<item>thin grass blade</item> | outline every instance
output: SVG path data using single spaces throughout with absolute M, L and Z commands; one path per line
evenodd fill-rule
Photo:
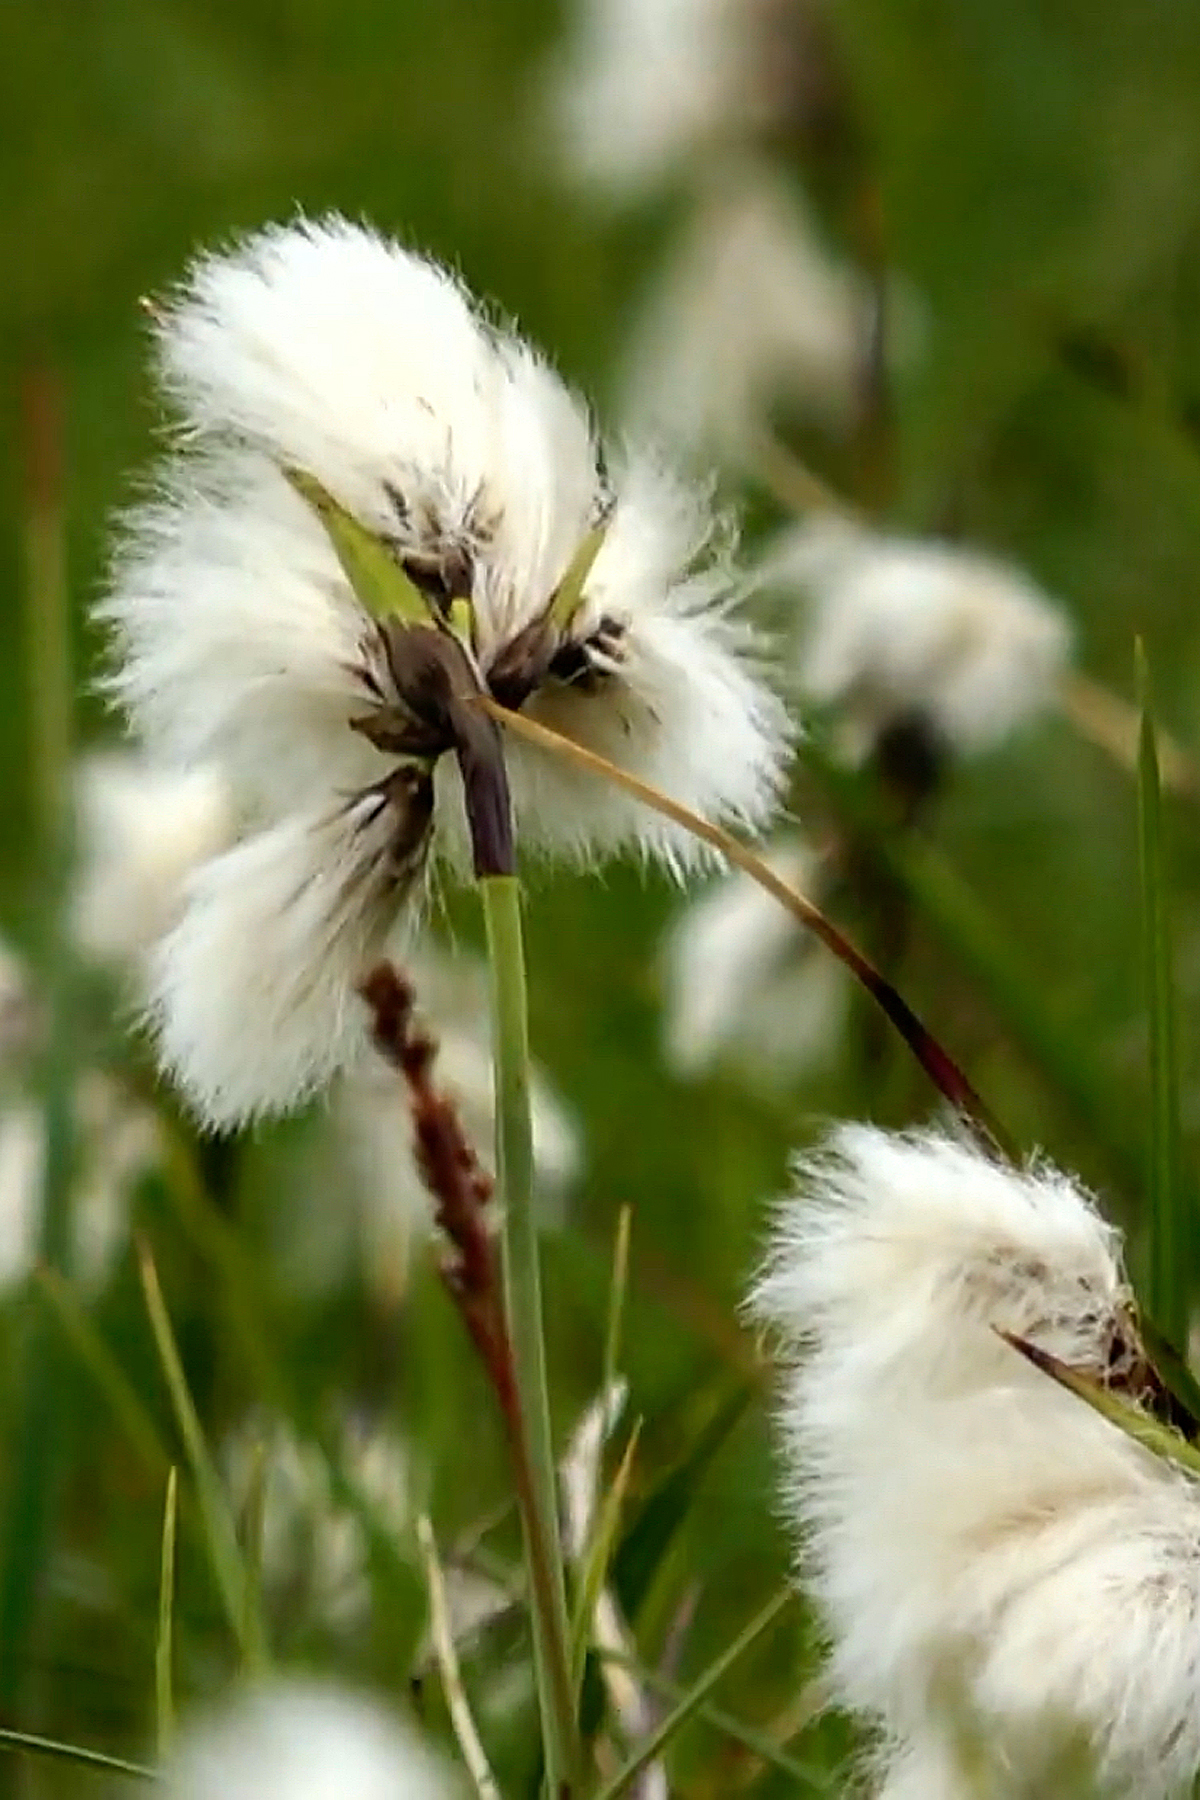
M 156 1772 L 147 1766 L 86 1748 L 7 1728 L 0 1728 L 0 1747 L 37 1757 L 68 1762 L 100 1774 L 115 1775 L 144 1780 L 156 1780 Z
M 791 1589 L 784 1589 L 774 1596 L 688 1690 L 600 1793 L 598 1800 L 618 1800 L 647 1766 L 658 1758 L 684 1726 L 693 1718 L 730 1669 L 775 1623 L 794 1598 Z
M 147 1308 L 165 1378 L 196 1490 L 211 1569 L 229 1624 L 249 1668 L 259 1672 L 265 1665 L 265 1640 L 260 1618 L 248 1604 L 249 1578 L 238 1544 L 235 1526 L 225 1493 L 212 1463 L 186 1379 L 153 1260 L 147 1245 L 139 1245 L 139 1262 Z
M 695 1717 L 723 1736 L 747 1750 L 767 1766 L 813 1792 L 826 1793 L 834 1791 L 835 1783 L 828 1771 L 793 1756 L 779 1746 L 765 1730 L 751 1725 L 707 1701 L 702 1701 L 695 1707 Z M 677 1707 L 685 1700 L 687 1689 L 632 1657 L 617 1651 L 598 1649 L 592 1653 L 601 1661 L 619 1666 L 633 1676 L 642 1687 Z
M 641 1502 L 612 1560 L 612 1576 L 623 1611 L 630 1620 L 636 1619 L 656 1576 L 692 1506 L 707 1471 L 743 1417 L 754 1391 L 750 1383 L 740 1383 L 727 1391 L 682 1458 L 671 1467 Z
M 1147 1198 L 1148 1218 L 1145 1293 L 1146 1309 L 1169 1344 L 1182 1353 L 1187 1341 L 1191 1287 L 1190 1221 L 1180 1174 L 1180 1138 L 1179 1083 L 1167 876 L 1164 851 L 1161 781 L 1148 666 L 1140 640 L 1135 651 L 1141 717 L 1138 751 L 1138 804 L 1143 956 L 1148 1017 L 1150 1097 Z
M 36 1273 L 37 1290 L 57 1320 L 82 1365 L 91 1375 L 133 1450 L 149 1475 L 160 1479 L 172 1466 L 171 1454 L 150 1412 L 143 1404 L 132 1383 L 80 1301 L 74 1288 L 54 1269 L 42 1267 Z
M 617 1540 L 622 1510 L 632 1473 L 640 1431 L 640 1421 L 634 1425 L 612 1481 L 597 1512 L 578 1578 L 572 1632 L 572 1684 L 577 1703 L 582 1689 L 588 1651 L 591 1646 L 596 1608 L 606 1583 L 610 1563 Z
M 173 1739 L 175 1725 L 173 1655 L 176 1532 L 177 1526 L 177 1470 L 173 1464 L 168 1473 L 164 1511 L 161 1547 L 158 1625 L 155 1652 L 155 1683 L 157 1738 L 160 1757 L 165 1755 Z
M 632 1209 L 625 1203 L 619 1210 L 616 1230 L 600 1393 L 606 1394 L 612 1391 L 617 1379 L 628 1278 Z

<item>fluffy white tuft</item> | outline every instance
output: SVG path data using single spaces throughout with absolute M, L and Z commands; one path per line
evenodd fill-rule
M 578 181 L 619 198 L 645 193 L 686 170 L 696 155 L 760 131 L 775 119 L 786 90 L 789 56 L 783 29 L 788 16 L 775 0 L 584 0 L 577 10 L 573 36 L 560 52 L 551 73 L 550 102 L 567 165 Z
M 1070 650 L 1071 632 L 1062 612 L 1021 573 L 999 562 L 940 543 L 877 536 L 843 519 L 824 518 L 784 533 L 765 555 L 761 572 L 764 586 L 805 601 L 797 635 L 798 683 L 808 699 L 845 708 L 848 724 L 859 744 L 867 744 L 891 721 L 914 714 L 926 718 L 952 749 L 970 753 L 990 748 L 1047 704 Z
M 669 1062 L 681 1076 L 701 1075 L 719 1060 L 729 1060 L 755 1080 L 780 1081 L 824 1062 L 833 1052 L 845 1021 L 848 993 L 844 973 L 772 896 L 741 870 L 715 880 L 687 905 L 671 930 L 665 949 L 666 1047 Z M 819 875 L 817 857 L 795 839 L 776 842 L 768 856 L 772 868 L 810 896 Z
M 333 549 L 316 516 L 262 451 L 222 443 L 180 456 L 163 473 L 164 496 L 129 517 L 127 542 L 118 556 L 112 591 L 99 612 L 112 629 L 115 658 L 110 684 L 152 755 L 182 766 L 216 764 L 248 799 L 279 808 L 293 807 L 310 784 L 363 786 L 383 770 L 382 759 L 346 722 L 369 711 L 380 679 L 375 635 L 342 574 Z
M 128 1237 L 132 1190 L 157 1163 L 163 1150 L 157 1116 L 103 1075 L 91 1070 L 77 1081 L 73 1099 L 73 1123 L 76 1139 L 75 1179 L 72 1194 L 72 1273 L 88 1293 L 98 1291 L 107 1280 Z M 0 1108 L 0 1291 L 26 1278 L 38 1259 L 42 1227 L 46 1142 L 44 1110 L 32 1100 L 17 1096 Z
M 255 1502 L 261 1507 L 260 1548 L 263 1595 L 280 1632 L 319 1625 L 335 1633 L 361 1632 L 369 1622 L 371 1594 L 369 1546 L 360 1517 L 334 1494 L 328 1460 L 316 1446 L 298 1439 L 285 1421 L 255 1414 L 245 1420 L 224 1444 L 223 1463 L 233 1502 L 240 1517 Z M 413 1528 L 411 1457 L 404 1443 L 391 1433 L 351 1418 L 342 1423 L 338 1432 L 339 1467 L 344 1468 L 382 1528 L 398 1541 Z
M 459 1791 L 454 1776 L 412 1728 L 371 1700 L 311 1681 L 297 1679 L 245 1691 L 219 1710 L 187 1727 L 161 1773 L 167 1800 L 447 1800 Z
M 385 950 L 394 917 L 387 817 L 369 796 L 264 828 L 196 870 L 187 886 L 185 911 L 152 956 L 150 1013 L 164 1064 L 181 1080 L 206 1123 L 221 1127 L 292 1106 L 323 1088 L 338 1070 L 355 1063 L 368 1049 L 368 1018 L 356 984 Z
M 210 768 L 178 769 L 156 766 L 132 751 L 109 751 L 90 754 L 81 764 L 77 775 L 79 862 L 73 897 L 73 935 L 82 952 L 95 960 L 124 967 L 138 964 L 148 950 L 174 923 L 183 904 L 183 889 L 192 870 L 232 841 L 233 821 L 226 787 Z
M 765 680 L 766 644 L 734 599 L 731 534 L 713 518 L 700 493 L 643 455 L 621 463 L 616 478 L 619 499 L 586 589 L 578 630 L 585 634 L 607 620 L 619 627 L 620 645 L 610 684 L 589 697 L 570 684 L 546 684 L 524 709 L 534 718 L 633 772 L 705 816 L 751 831 L 764 825 L 777 804 L 787 743 L 793 736 L 785 708 Z M 513 796 L 521 842 L 584 859 L 632 845 L 678 873 L 709 854 L 689 833 L 590 774 L 582 774 L 555 757 L 514 745 L 509 753 Z
M 773 806 L 788 734 L 785 712 L 761 681 L 756 640 L 735 609 L 733 576 L 703 500 L 632 454 L 607 475 L 586 410 L 548 366 L 513 334 L 485 320 L 453 276 L 373 232 L 335 218 L 267 229 L 227 254 L 200 258 L 157 322 L 163 383 L 179 415 L 175 449 L 155 499 L 132 515 L 103 616 L 112 628 L 117 659 L 110 684 L 152 753 L 185 769 L 213 766 L 252 835 L 194 875 L 183 914 L 156 959 L 154 1006 L 166 1059 L 208 1119 L 220 1124 L 298 1103 L 342 1067 L 357 1040 L 354 983 L 413 890 L 429 834 L 392 756 L 368 742 L 413 713 L 401 652 L 362 608 L 314 511 L 293 491 L 285 470 L 312 475 L 422 582 L 470 602 L 472 653 L 483 685 L 532 669 L 528 711 L 711 816 L 756 826 Z M 522 844 L 581 855 L 634 846 L 679 868 L 693 858 L 690 841 L 643 808 L 524 746 L 512 750 L 512 788 Z M 461 867 L 467 842 L 456 773 L 445 753 L 436 772 L 434 818 L 440 851 Z M 569 622 L 547 623 L 556 591 L 601 519 L 606 531 Z
M 758 1318 L 781 1332 L 790 1365 L 781 1411 L 788 1500 L 802 1539 L 802 1576 L 826 1615 L 836 1695 L 901 1746 L 887 1793 L 916 1793 L 915 1765 L 927 1769 L 939 1735 L 984 1757 L 996 1795 L 1021 1794 L 1083 1748 L 1108 1792 L 1151 1797 L 1171 1794 L 1200 1768 L 1200 1496 L 1194 1486 L 1028 1364 L 998 1333 L 1015 1332 L 1088 1374 L 1139 1390 L 1139 1352 L 1115 1234 L 1072 1180 L 1040 1163 L 1019 1172 L 996 1165 L 965 1144 L 933 1134 L 899 1137 L 862 1127 L 839 1130 L 826 1151 L 799 1165 L 796 1197 L 780 1211 L 771 1258 L 751 1303 Z M 941 1776 L 927 1791 L 954 1791 Z
M 859 278 L 832 258 L 800 198 L 768 165 L 754 164 L 724 170 L 701 199 L 642 313 L 627 352 L 623 384 L 626 417 L 635 431 L 654 433 L 698 456 L 737 462 L 751 455 L 773 410 L 783 406 L 825 423 L 845 419 L 852 403 L 868 336 L 868 297 Z

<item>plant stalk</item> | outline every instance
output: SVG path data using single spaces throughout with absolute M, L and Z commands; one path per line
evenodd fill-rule
M 505 1305 L 516 1381 L 517 1429 L 513 1450 L 526 1467 L 518 1472 L 518 1492 L 531 1580 L 535 1655 L 544 1732 L 548 1792 L 556 1795 L 578 1777 L 578 1735 L 571 1692 L 566 1601 L 557 1505 L 557 1477 L 551 1430 L 543 1326 L 538 1242 L 533 1205 L 533 1153 L 525 971 L 519 888 L 516 875 L 492 875 L 480 879 L 489 961 L 495 1089 L 497 1180 L 503 1211 Z

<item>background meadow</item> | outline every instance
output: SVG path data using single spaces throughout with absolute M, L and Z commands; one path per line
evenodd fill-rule
M 532 1693 L 506 1679 L 523 1627 L 496 1596 L 515 1563 L 504 1458 L 487 1391 L 425 1247 L 384 1267 L 357 1240 L 353 1163 L 318 1112 L 234 1144 L 203 1141 L 161 1094 L 171 1149 L 122 1170 L 115 1243 L 103 1277 L 49 1289 L 30 1261 L 72 1261 L 65 1219 L 28 1254 L 29 1170 L 4 1134 L 29 1092 L 62 1096 L 63 1071 L 101 1065 L 146 1099 L 149 1058 L 124 1036 L 115 986 L 89 969 L 63 982 L 52 920 L 63 905 L 37 750 L 69 685 L 77 748 L 114 735 L 93 685 L 103 649 L 86 612 L 103 579 L 112 514 L 132 498 L 155 444 L 141 298 L 174 280 L 193 249 L 301 208 L 358 214 L 458 267 L 620 425 L 622 358 L 687 203 L 685 177 L 618 204 L 573 182 L 546 116 L 547 67 L 569 19 L 541 1 L 121 0 L 38 7 L 25 0 L 0 10 L 0 617 L 0 925 L 27 968 L 23 1005 L 60 1021 L 48 1055 L 10 1059 L 0 1132 L 0 1626 L 0 1724 L 130 1757 L 152 1750 L 164 1480 L 183 1454 L 139 1279 L 135 1237 L 151 1249 L 204 1431 L 249 1523 L 269 1516 L 263 1573 L 273 1657 L 376 1687 L 446 1728 L 438 1680 L 426 1670 L 424 1587 L 408 1527 L 421 1508 L 491 1601 L 465 1670 L 506 1793 L 532 1788 Z M 1074 666 L 1125 702 L 1134 697 L 1134 637 L 1145 640 L 1160 725 L 1200 762 L 1200 17 L 1185 1 L 830 0 L 819 57 L 829 89 L 804 130 L 771 138 L 771 163 L 807 192 L 830 251 L 895 278 L 898 350 L 840 418 L 781 417 L 778 433 L 819 477 L 894 529 L 958 539 L 1010 559 L 1060 603 L 1074 627 Z M 583 878 L 529 868 L 527 917 L 534 1051 L 577 1137 L 576 1166 L 554 1197 L 543 1245 L 553 1407 L 563 1440 L 602 1384 L 618 1220 L 632 1221 L 619 1360 L 639 1432 L 614 1575 L 644 1663 L 686 1683 L 782 1582 L 789 1552 L 773 1500 L 768 1379 L 737 1312 L 791 1154 L 833 1117 L 920 1120 L 937 1096 L 856 1002 L 819 1062 L 767 1079 L 726 1060 L 685 1077 L 666 1054 L 666 934 L 685 902 L 661 877 L 626 867 Z M 1021 1145 L 1039 1145 L 1093 1184 L 1140 1252 L 1150 1126 L 1136 784 L 1131 770 L 1052 706 L 994 748 L 958 763 L 917 832 L 895 833 L 868 777 L 830 775 L 820 720 L 788 799 L 813 840 L 852 848 L 828 909 L 876 952 Z M 801 1761 L 819 1785 L 849 1746 L 837 1717 L 804 1731 L 815 1659 L 810 1622 L 797 1604 L 719 1688 L 718 1701 L 752 1736 L 696 1721 L 672 1753 L 672 1783 L 685 1795 L 794 1790 Z M 1200 781 L 1166 799 L 1183 1136 L 1178 1204 L 1189 1244 L 1200 1111 Z M 194 1502 L 179 1517 L 174 1683 L 179 1704 L 219 1691 L 238 1661 L 215 1594 Z M 750 552 L 786 515 L 753 467 L 725 465 L 718 491 L 741 509 Z M 4 1753 L 0 1781 L 13 1793 L 94 1792 L 95 1773 Z M 479 941 L 472 895 L 446 895 L 441 929 L 465 947 Z M 70 611 L 70 669 L 42 669 L 60 591 Z M 279 1452 L 281 1419 L 323 1453 Z

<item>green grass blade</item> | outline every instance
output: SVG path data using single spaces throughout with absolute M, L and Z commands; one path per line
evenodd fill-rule
M 155 1652 L 155 1679 L 157 1740 L 160 1757 L 166 1754 L 173 1739 L 175 1723 L 173 1661 L 173 1629 L 177 1511 L 177 1470 L 173 1464 L 168 1473 L 162 1530 L 158 1627 Z
M 658 1758 L 678 1733 L 698 1712 L 700 1707 L 732 1667 L 773 1625 L 795 1596 L 788 1587 L 776 1594 L 688 1690 L 600 1793 L 598 1800 L 617 1800 L 647 1767 Z
M 588 1652 L 591 1645 L 596 1608 L 605 1585 L 619 1527 L 621 1512 L 631 1476 L 640 1432 L 640 1422 L 633 1428 L 612 1482 L 597 1512 L 578 1577 L 572 1631 L 572 1684 L 577 1703 L 582 1690 Z
M 115 1774 L 136 1779 L 156 1780 L 155 1771 L 149 1767 L 100 1752 L 7 1728 L 0 1728 L 0 1747 L 34 1756 L 67 1762 L 109 1775 Z
M 612 1392 L 618 1376 L 622 1330 L 627 1289 L 632 1210 L 627 1203 L 619 1209 L 614 1245 L 613 1264 L 600 1392 L 606 1395 Z
M 612 1579 L 626 1618 L 635 1619 L 692 1505 L 705 1474 L 744 1415 L 754 1390 L 744 1381 L 728 1391 L 683 1457 L 673 1465 L 643 1500 L 620 1543 L 612 1563 Z
M 1177 1350 L 1183 1350 L 1187 1341 L 1190 1295 L 1189 1225 L 1185 1193 L 1180 1180 L 1179 1083 L 1167 879 L 1164 852 L 1160 770 L 1147 661 L 1140 640 L 1135 649 L 1138 692 L 1141 710 L 1138 756 L 1138 804 L 1143 954 L 1148 1015 L 1150 1093 L 1150 1131 L 1147 1194 L 1148 1219 L 1145 1288 L 1146 1309 L 1165 1338 Z
M 749 1751 L 763 1763 L 791 1780 L 815 1792 L 832 1792 L 836 1784 L 828 1771 L 792 1756 L 764 1732 L 707 1701 L 702 1701 L 694 1708 L 694 1716 L 719 1734 Z M 646 1690 L 677 1706 L 685 1700 L 687 1691 L 683 1686 L 647 1667 L 635 1658 L 614 1650 L 597 1648 L 591 1653 L 601 1661 L 624 1669 Z
M 171 1468 L 172 1457 L 149 1410 L 144 1406 L 133 1385 L 72 1287 L 56 1269 L 42 1268 L 37 1271 L 37 1289 L 87 1372 L 91 1375 L 132 1448 L 149 1475 L 159 1479 Z
M 292 1381 L 282 1359 L 274 1353 L 270 1315 L 264 1320 L 264 1301 L 247 1250 L 232 1223 L 220 1213 L 201 1183 L 187 1144 L 178 1134 L 171 1142 L 167 1170 L 167 1193 L 182 1229 L 217 1277 L 231 1332 L 235 1335 L 255 1390 L 318 1452 L 324 1463 L 335 1503 L 348 1509 L 365 1536 L 373 1564 L 390 1582 L 392 1598 L 407 1597 L 415 1621 L 424 1589 L 413 1554 L 407 1554 L 351 1472 L 343 1466 L 337 1438 Z
M 196 1490 L 206 1546 L 214 1579 L 229 1623 L 249 1668 L 258 1672 L 265 1664 L 265 1642 L 260 1617 L 248 1605 L 249 1579 L 237 1541 L 236 1531 L 229 1504 L 208 1452 L 200 1422 L 190 1393 L 152 1257 L 146 1245 L 139 1246 L 139 1261 L 147 1308 L 163 1371 Z

